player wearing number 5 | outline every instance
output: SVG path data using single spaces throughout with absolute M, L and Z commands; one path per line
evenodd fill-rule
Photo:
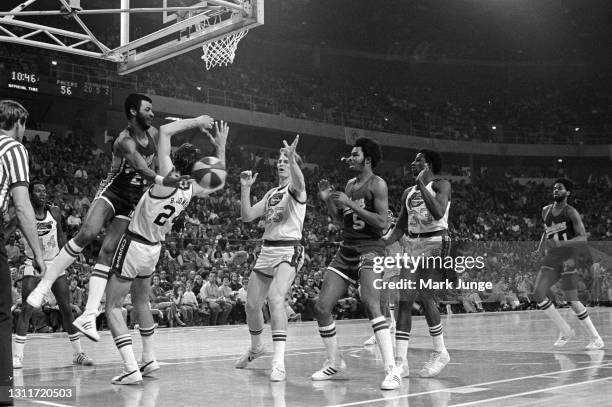
M 262 249 L 250 278 L 247 290 L 246 313 L 251 342 L 249 350 L 236 362 L 235 367 L 239 369 L 245 368 L 251 361 L 265 354 L 262 338 L 264 323 L 262 308 L 267 297 L 270 309 L 273 346 L 272 369 L 270 375 L 270 381 L 284 381 L 286 377 L 284 362 L 285 347 L 287 335 L 287 315 L 285 309 L 285 297 L 294 279 L 296 272 L 300 269 L 303 262 L 302 230 L 306 209 L 306 196 L 304 177 L 300 168 L 301 159 L 295 151 L 299 140 L 299 134 L 290 145 L 284 140 L 277 163 L 279 185 L 266 193 L 262 200 L 251 206 L 250 190 L 257 176 L 248 171 L 241 172 L 241 215 L 243 222 L 249 222 L 260 217 L 265 218 L 265 230 L 263 236 Z
M 550 288 L 560 279 L 565 297 L 590 337 L 590 343 L 585 347 L 587 351 L 603 349 L 604 343 L 593 324 L 587 310 L 579 299 L 577 291 L 578 275 L 576 260 L 581 254 L 589 256 L 589 251 L 586 241 L 586 231 L 580 216 L 576 209 L 566 203 L 574 184 L 566 179 L 557 179 L 553 187 L 553 198 L 555 202 L 543 208 L 542 215 L 545 226 L 545 231 L 540 242 L 541 247 L 543 242 L 546 254 L 536 280 L 534 291 L 534 298 L 537 302 L 539 307 L 557 326 L 562 331 L 554 347 L 562 347 L 576 334 L 559 313 L 552 302 L 546 296 Z
M 148 305 L 151 286 L 150 281 L 161 252 L 161 242 L 172 228 L 173 222 L 189 204 L 193 197 L 204 197 L 222 188 L 225 184 L 225 149 L 229 127 L 221 120 L 220 125 L 215 125 L 216 137 L 209 135 L 211 141 L 217 150 L 218 163 L 212 167 L 202 164 L 211 161 L 211 157 L 203 158 L 199 150 L 193 144 L 182 144 L 171 157 L 171 135 L 192 128 L 195 118 L 171 123 L 172 131 L 164 131 L 166 126 L 161 127 L 158 150 L 159 167 L 161 175 L 171 174 L 175 176 L 188 175 L 192 177 L 185 185 L 175 188 L 158 185 L 151 186 L 139 200 L 127 230 L 119 241 L 112 263 L 106 298 L 106 314 L 112 336 L 124 362 L 124 368 L 122 374 L 112 379 L 112 384 L 134 384 L 142 381 L 142 376 L 146 376 L 159 369 L 154 354 L 153 344 L 154 322 Z M 133 350 L 131 337 L 121 312 L 125 297 L 131 289 L 132 300 L 143 344 L 142 365 L 139 369 Z
M 328 267 L 315 309 L 320 334 L 327 350 L 328 358 L 322 369 L 312 374 L 312 380 L 330 380 L 346 369 L 346 365 L 339 352 L 335 326 L 332 314 L 333 307 L 344 294 L 350 284 L 360 283 L 362 297 L 383 358 L 386 375 L 381 385 L 382 390 L 392 390 L 401 386 L 401 378 L 399 370 L 395 365 L 392 341 L 388 325 L 380 307 L 380 291 L 374 288 L 374 280 L 383 277 L 374 273 L 373 268 L 374 257 L 385 256 L 385 246 L 382 240 L 383 231 L 387 226 L 388 204 L 388 195 L 386 182 L 372 172 L 383 156 L 380 147 L 373 139 L 361 138 L 356 140 L 350 156 L 347 161 L 350 170 L 357 173 L 356 177 L 348 181 L 344 192 L 334 191 L 327 180 L 320 180 L 319 187 L 321 197 L 326 203 L 330 214 L 336 222 L 343 223 L 343 242 Z

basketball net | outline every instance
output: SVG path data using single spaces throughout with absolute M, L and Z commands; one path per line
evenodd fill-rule
M 209 70 L 213 67 L 218 66 L 227 66 L 233 62 L 239 41 L 248 33 L 248 29 L 242 31 L 230 34 L 220 39 L 207 43 L 202 46 L 203 52 L 201 59 L 204 60 L 206 69 Z

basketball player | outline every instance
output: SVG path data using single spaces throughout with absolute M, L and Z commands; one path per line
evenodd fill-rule
M 576 259 L 580 253 L 588 253 L 586 231 L 580 216 L 576 209 L 566 203 L 573 187 L 573 183 L 566 179 L 557 179 L 553 187 L 553 198 L 555 202 L 544 207 L 542 211 L 542 216 L 545 226 L 545 231 L 540 242 L 540 247 L 543 242 L 546 254 L 536 280 L 534 291 L 534 298 L 540 308 L 557 326 L 561 331 L 558 340 L 554 343 L 554 347 L 562 347 L 576 334 L 557 311 L 554 305 L 547 297 L 547 292 L 560 278 L 565 297 L 590 337 L 590 341 L 586 347 L 587 351 L 602 349 L 605 345 L 593 324 L 585 307 L 579 299 L 577 294 L 578 272 L 576 265 Z
M 189 204 L 193 196 L 204 197 L 224 187 L 224 182 L 213 189 L 205 189 L 192 179 L 183 187 L 173 188 L 160 185 L 153 185 L 141 196 L 127 230 L 121 238 L 113 260 L 106 298 L 106 314 L 111 332 L 124 363 L 123 372 L 110 381 L 114 384 L 133 384 L 142 382 L 142 377 L 150 374 L 159 369 L 159 365 L 155 359 L 153 341 L 154 323 L 149 307 L 150 281 L 161 252 L 161 242 L 172 228 L 173 222 Z M 191 144 L 183 144 L 175 152 L 171 160 L 171 135 L 193 128 L 203 118 L 198 118 L 179 121 L 160 127 L 159 150 L 159 169 L 162 174 L 191 175 L 194 163 L 202 158 L 199 150 Z M 139 369 L 132 345 L 132 340 L 121 311 L 122 306 L 131 287 L 132 300 L 143 344 L 142 365 Z M 220 126 L 215 123 L 216 137 L 210 136 L 211 142 L 217 147 L 217 156 L 225 168 L 225 149 L 229 126 L 221 121 Z
M 77 235 L 66 244 L 50 265 L 42 280 L 26 301 L 35 308 L 40 308 L 46 294 L 54 281 L 96 237 L 106 222 L 111 221 L 106 230 L 106 235 L 89 282 L 89 292 L 85 311 L 73 322 L 76 327 L 91 340 L 98 341 L 99 335 L 96 330 L 95 320 L 101 300 L 105 290 L 111 261 L 119 240 L 125 231 L 130 220 L 131 212 L 142 195 L 147 183 L 154 183 L 161 186 L 178 187 L 185 177 L 178 177 L 171 173 L 164 177 L 157 175 L 153 169 L 158 134 L 152 123 L 154 116 L 151 99 L 142 94 L 131 94 L 126 98 L 124 107 L 126 116 L 129 122 L 127 128 L 119 134 L 113 145 L 113 152 L 111 169 L 106 178 L 101 184 L 84 222 Z M 197 121 L 189 121 L 194 127 L 211 128 L 213 121 L 209 116 L 201 116 Z
M 65 236 L 62 230 L 60 209 L 47 203 L 46 186 L 40 181 L 33 181 L 30 185 L 30 196 L 35 215 L 38 235 L 45 261 L 48 265 L 57 254 L 61 245 L 65 243 Z M 73 317 L 70 301 L 69 284 L 64 272 L 54 283 L 51 289 L 57 301 L 62 318 L 62 324 L 72 345 L 74 353 L 73 363 L 83 365 L 93 365 L 93 360 L 82 351 L 78 330 L 72 325 Z M 13 369 L 19 369 L 23 367 L 24 349 L 33 308 L 25 302 L 17 320 L 13 362 Z M 22 292 L 22 298 L 26 298 L 31 291 L 40 280 L 39 273 L 32 264 L 33 254 L 32 250 L 25 239 L 21 239 L 25 249 L 26 258 L 21 288 Z M 11 220 L 7 228 L 8 236 L 19 226 L 19 221 L 16 217 Z
M 382 355 L 386 374 L 380 388 L 384 390 L 398 389 L 401 384 L 401 375 L 394 362 L 393 346 L 389 328 L 380 308 L 380 291 L 374 288 L 374 282 L 378 275 L 373 272 L 374 257 L 385 255 L 382 233 L 387 226 L 388 202 L 387 186 L 385 181 L 372 172 L 382 157 L 380 146 L 374 141 L 368 138 L 358 138 L 347 161 L 350 169 L 358 175 L 354 178 L 348 181 L 344 192 L 334 191 L 327 180 L 320 180 L 319 187 L 321 197 L 326 203 L 330 214 L 336 222 L 343 223 L 343 242 L 328 267 L 315 308 L 315 314 L 321 336 L 327 351 L 328 359 L 320 370 L 312 374 L 312 380 L 318 381 L 331 379 L 346 370 L 346 364 L 339 352 L 335 325 L 332 314 L 333 307 L 346 291 L 349 285 L 360 283 L 361 295 Z
M 388 317 L 390 321 L 389 325 L 390 333 L 393 336 L 396 324 L 396 305 L 399 305 L 399 291 L 396 289 L 390 289 L 385 287 L 381 289 L 380 303 L 382 313 Z M 398 282 L 400 275 L 400 269 L 396 264 L 391 267 L 385 267 L 383 272 L 382 279 L 383 283 Z M 385 255 L 394 259 L 398 253 L 401 257 L 404 253 L 404 249 L 401 242 L 397 241 L 385 248 Z M 389 210 L 387 219 L 390 227 L 384 233 L 383 239 L 389 236 L 395 226 L 397 221 L 391 210 Z M 372 335 L 369 339 L 364 342 L 364 346 L 371 346 L 376 344 L 376 336 Z
M 397 365 L 402 367 L 402 376 L 407 377 L 409 373 L 407 353 L 412 321 L 412 307 L 418 293 L 421 299 L 425 316 L 433 342 L 434 351 L 419 373 L 420 377 L 433 377 L 439 374 L 449 362 L 450 358 L 444 343 L 440 313 L 434 300 L 432 290 L 420 287 L 420 281 L 443 281 L 448 277 L 441 265 L 450 250 L 450 238 L 448 234 L 448 218 L 451 194 L 451 186 L 449 182 L 439 177 L 442 161 L 440 154 L 434 151 L 424 149 L 419 151 L 411 166 L 417 184 L 405 190 L 402 197 L 402 207 L 397 224 L 386 241 L 387 245 L 395 242 L 407 232 L 408 238 L 405 250 L 414 257 L 441 259 L 437 262 L 433 261 L 419 265 L 416 270 L 401 269 L 401 278 L 416 282 L 415 289 L 400 290 L 400 302 L 396 333 L 396 341 Z
M 299 140 L 299 134 L 290 146 L 285 140 L 277 164 L 279 185 L 267 192 L 261 200 L 251 207 L 250 190 L 258 174 L 252 175 L 251 171 L 242 171 L 241 176 L 241 215 L 243 222 L 249 222 L 265 215 L 265 228 L 262 240 L 262 249 L 250 277 L 247 289 L 246 313 L 251 342 L 249 350 L 236 362 L 235 367 L 240 369 L 244 368 L 253 360 L 265 354 L 265 350 L 261 339 L 264 326 L 262 308 L 267 297 L 271 316 L 271 328 L 273 343 L 272 368 L 269 379 L 274 382 L 284 381 L 286 377 L 284 360 L 288 321 L 285 309 L 285 299 L 297 272 L 303 263 L 302 229 L 306 211 L 306 194 L 304 177 L 300 168 L 300 159 L 295 150 Z

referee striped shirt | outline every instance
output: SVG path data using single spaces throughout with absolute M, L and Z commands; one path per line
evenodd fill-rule
M 0 132 L 0 214 L 4 214 L 7 210 L 9 201 L 8 197 L 11 189 L 17 186 L 23 185 L 27 187 L 29 184 L 29 175 L 28 154 L 26 149 L 21 143 L 6 135 Z

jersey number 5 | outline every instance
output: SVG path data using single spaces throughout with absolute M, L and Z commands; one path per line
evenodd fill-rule
M 353 229 L 356 230 L 363 230 L 365 227 L 365 222 L 361 219 L 358 217 L 356 213 L 353 213 Z
M 175 213 L 176 209 L 174 206 L 170 205 L 165 205 L 163 209 L 166 211 L 161 213 L 154 219 L 154 224 L 161 226 L 164 226 L 169 218 Z

